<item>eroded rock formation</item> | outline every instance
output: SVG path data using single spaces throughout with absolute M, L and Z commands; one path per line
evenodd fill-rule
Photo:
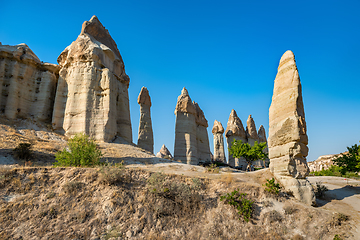
M 249 144 L 253 146 L 256 140 L 259 144 L 259 138 L 256 129 L 255 123 L 251 115 L 250 114 L 247 120 L 247 125 L 246 129 L 247 141 Z
M 140 106 L 140 119 L 138 137 L 138 146 L 152 153 L 153 153 L 153 147 L 154 143 L 153 138 L 153 134 L 151 118 L 151 114 L 150 110 L 151 106 L 151 98 L 150 98 L 148 89 L 146 87 L 142 87 L 141 91 L 138 97 L 137 101 Z
M 247 137 L 243 125 L 241 121 L 237 115 L 235 110 L 233 108 L 232 110 L 229 117 L 225 134 L 227 141 L 227 145 L 229 149 L 233 140 L 240 140 L 244 143 L 248 142 L 247 141 Z M 239 166 L 241 160 L 242 163 L 245 160 L 241 159 L 236 159 L 232 157 L 233 156 L 229 154 L 229 159 L 228 164 L 232 166 Z
M 45 122 L 51 122 L 52 113 L 57 80 L 57 75 L 59 70 L 57 65 L 48 63 L 42 63 L 38 58 L 26 44 L 21 44 L 13 46 L 5 45 L 0 45 L 0 112 L 5 114 L 6 117 L 10 119 L 19 118 L 30 118 Z
M 160 150 L 156 155 L 156 157 L 168 159 L 173 159 L 173 158 L 170 152 L 164 144 L 163 144 Z
M 215 120 L 214 123 L 212 130 L 212 132 L 214 136 L 214 153 L 213 160 L 216 161 L 226 162 L 225 152 L 224 147 L 224 139 L 223 137 L 224 129 L 220 121 Z
M 58 84 L 54 106 L 53 119 L 53 128 L 64 133 L 69 136 L 82 132 L 98 140 L 109 142 L 117 136 L 121 137 L 128 142 L 132 142 L 132 136 L 128 96 L 129 78 L 126 74 L 123 61 L 115 42 L 111 37 L 109 33 L 94 15 L 90 21 L 84 22 L 80 34 L 76 40 L 62 52 L 58 58 L 58 62 L 60 67 Z
M 257 135 L 258 135 L 258 142 L 260 143 L 265 142 L 267 145 L 267 141 L 265 129 L 262 124 L 259 128 Z M 254 165 L 260 167 L 264 167 L 269 166 L 269 160 L 268 158 L 264 160 L 259 160 L 254 163 Z M 265 153 L 268 153 L 268 148 L 267 146 L 264 150 Z
M 203 112 L 200 108 L 197 103 L 191 101 L 191 99 L 186 88 L 183 88 L 181 94 L 178 98 L 177 104 L 175 110 L 176 120 L 175 133 L 174 160 L 180 160 L 185 163 L 190 164 L 197 164 L 201 161 L 211 161 L 211 156 L 208 137 L 206 129 L 208 124 Z
M 268 143 L 269 147 L 270 169 L 278 181 L 280 181 L 287 191 L 291 191 L 297 199 L 308 204 L 315 204 L 315 199 L 313 189 L 310 183 L 306 180 L 309 170 L 306 160 L 308 152 L 308 138 L 306 132 L 306 128 L 305 115 L 302 97 L 301 85 L 297 67 L 295 61 L 294 55 L 291 51 L 287 51 L 281 58 L 275 80 L 272 101 L 269 111 L 269 134 Z

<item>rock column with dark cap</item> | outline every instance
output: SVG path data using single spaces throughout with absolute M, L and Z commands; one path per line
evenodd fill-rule
M 137 101 L 140 106 L 140 119 L 138 137 L 138 146 L 152 153 L 153 153 L 153 147 L 154 143 L 153 138 L 153 134 L 151 118 L 151 114 L 150 110 L 151 106 L 151 98 L 150 98 L 148 89 L 146 87 L 142 87 L 142 88 L 138 97 Z
M 244 129 L 243 125 L 241 121 L 237 115 L 235 110 L 233 108 L 232 110 L 229 117 L 225 134 L 227 141 L 227 145 L 229 149 L 233 140 L 240 140 L 244 143 L 246 143 L 247 142 L 246 133 Z M 239 161 L 244 162 L 240 159 L 236 159 L 231 155 L 229 153 L 229 159 L 228 164 L 231 166 L 236 167 L 234 166 L 239 166 L 240 162 Z
M 223 137 L 224 129 L 222 125 L 219 121 L 215 120 L 214 123 L 212 130 L 212 131 L 214 138 L 214 161 L 226 162 L 226 160 L 224 148 L 224 139 Z
M 306 178 L 309 173 L 309 169 L 306 161 L 306 157 L 308 153 L 308 138 L 306 132 L 306 127 L 304 107 L 303 102 L 301 85 L 297 67 L 295 61 L 294 55 L 291 51 L 287 51 L 281 58 L 275 80 L 272 101 L 269 111 L 269 136 L 268 141 L 269 147 L 270 169 L 278 181 L 284 186 L 285 190 L 292 192 L 295 198 L 307 204 L 311 205 L 315 203 L 315 196 L 311 185 Z

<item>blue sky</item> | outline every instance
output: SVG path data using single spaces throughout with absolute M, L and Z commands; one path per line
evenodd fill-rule
M 134 142 L 136 143 L 139 121 L 139 107 L 136 100 L 142 86 L 147 86 L 152 100 L 152 118 L 156 153 L 164 143 L 173 154 L 175 126 L 174 110 L 177 98 L 183 87 L 187 88 L 192 99 L 197 102 L 203 110 L 209 123 L 208 131 L 211 149 L 213 149 L 213 137 L 211 130 L 215 119 L 221 122 L 225 129 L 231 109 L 235 109 L 245 126 L 248 115 L 252 114 L 257 127 L 263 124 L 268 134 L 268 112 L 271 102 L 274 81 L 281 56 L 287 50 L 292 50 L 295 55 L 303 89 L 303 95 L 309 141 L 309 162 L 321 155 L 343 152 L 349 146 L 360 142 L 360 79 L 358 71 L 360 64 L 360 30 L 359 1 L 186 1 L 35 1 L 8 1 L 0 0 L 0 43 L 10 45 L 26 43 L 42 61 L 54 63 L 62 51 L 76 39 L 81 30 L 82 23 L 95 15 L 109 31 L 117 44 L 124 61 L 126 72 L 130 78 L 129 93 Z

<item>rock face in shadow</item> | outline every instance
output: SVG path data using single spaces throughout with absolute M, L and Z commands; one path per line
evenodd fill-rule
M 186 88 L 183 88 L 181 94 L 178 98 L 177 104 L 175 110 L 176 119 L 175 134 L 174 159 L 179 160 L 185 163 L 190 164 L 197 164 L 201 161 L 211 161 L 211 156 L 208 137 L 206 129 L 208 125 L 204 114 L 200 108 L 197 103 L 193 102 L 190 97 Z
M 38 58 L 26 44 L 21 44 L 13 46 L 5 45 L 0 45 L 0 113 L 4 113 L 5 117 L 9 119 L 22 118 L 29 118 L 44 122 L 51 122 L 53 107 L 55 93 L 57 81 L 57 75 L 59 70 L 57 65 L 48 63 L 42 63 Z
M 212 160 L 209 142 L 208 133 L 207 131 L 208 123 L 203 112 L 199 106 L 196 102 L 193 102 L 194 105 L 196 110 L 196 119 L 195 117 L 197 127 L 196 128 L 197 149 L 197 154 L 198 162 L 209 162 Z
M 214 153 L 213 160 L 215 161 L 226 162 L 226 159 L 224 147 L 224 139 L 223 137 L 224 129 L 220 121 L 215 120 L 214 123 L 212 130 L 212 131 L 214 138 Z
M 173 159 L 173 158 L 170 152 L 164 144 L 163 144 L 160 150 L 156 155 L 156 157 L 168 159 Z
M 141 91 L 138 97 L 137 101 L 140 106 L 140 119 L 138 137 L 138 146 L 152 153 L 153 153 L 153 149 L 154 143 L 153 138 L 153 134 L 150 109 L 151 105 L 151 98 L 150 98 L 148 89 L 146 87 L 142 87 Z
M 233 108 L 232 110 L 229 117 L 225 134 L 227 141 L 227 145 L 229 149 L 233 140 L 240 140 L 244 143 L 248 142 L 247 141 L 247 137 L 243 125 L 236 112 Z M 243 164 L 246 164 L 246 161 L 243 159 L 236 159 L 232 157 L 229 153 L 229 157 L 228 164 L 234 167 L 236 166 L 237 167 Z
M 309 170 L 306 160 L 308 152 L 308 138 L 306 132 L 306 128 L 305 115 L 302 97 L 301 85 L 297 67 L 295 61 L 294 55 L 291 51 L 287 51 L 281 58 L 275 80 L 272 101 L 269 111 L 269 134 L 268 143 L 269 147 L 270 169 L 276 178 L 284 186 L 286 190 L 291 191 L 298 200 L 310 205 L 315 203 L 315 196 L 311 184 L 306 180 Z
M 95 15 L 90 20 L 83 23 L 82 30 L 77 39 L 60 54 L 58 61 L 60 67 L 58 85 L 56 93 L 53 116 L 53 128 L 58 131 L 64 133 L 69 136 L 82 132 L 97 140 L 102 141 L 109 142 L 117 136 L 123 138 L 128 142 L 132 142 L 132 136 L 128 96 L 129 78 L 125 72 L 124 64 L 116 44 L 108 32 L 99 21 Z

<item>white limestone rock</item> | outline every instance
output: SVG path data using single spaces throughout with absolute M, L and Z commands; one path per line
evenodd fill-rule
M 57 65 L 48 63 L 42 63 L 39 59 L 25 43 L 13 46 L 7 45 L 0 45 L 0 113 L 4 113 L 8 119 L 23 118 L 30 118 L 44 122 L 51 122 L 57 80 L 57 76 L 59 69 Z
M 97 140 L 108 142 L 112 140 L 117 136 L 121 137 L 128 142 L 132 142 L 132 136 L 128 96 L 129 78 L 125 72 L 124 63 L 115 42 L 111 37 L 109 33 L 94 15 L 90 21 L 84 21 L 81 33 L 75 41 L 62 52 L 58 58 L 58 62 L 60 66 L 59 78 L 54 107 L 53 118 L 53 128 L 58 131 L 62 132 L 69 136 L 82 132 Z
M 301 85 L 294 55 L 291 51 L 285 52 L 280 61 L 277 75 L 275 80 L 272 101 L 269 111 L 269 134 L 268 143 L 269 147 L 270 169 L 278 181 L 299 200 L 307 204 L 311 205 L 315 203 L 315 197 L 312 186 L 306 179 L 309 169 L 306 161 L 306 157 L 308 153 L 307 143 L 308 139 L 306 132 L 306 128 L 305 115 L 302 97 Z

